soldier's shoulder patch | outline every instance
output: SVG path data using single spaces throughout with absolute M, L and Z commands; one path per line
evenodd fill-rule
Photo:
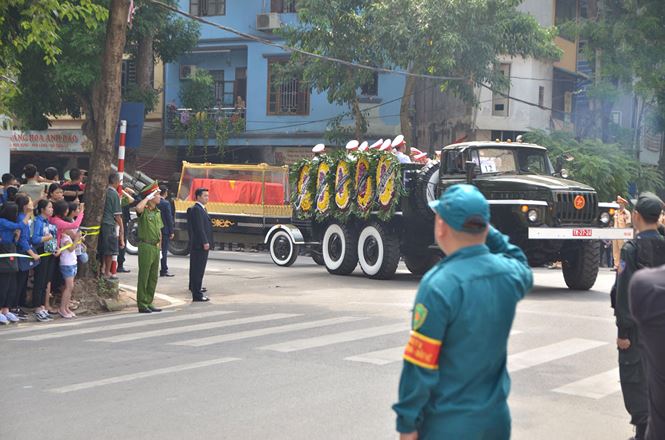
M 422 303 L 418 303 L 414 308 L 413 314 L 413 318 L 412 329 L 417 331 L 424 324 L 427 317 L 428 311 L 426 307 Z
M 618 268 L 618 272 L 619 274 L 623 272 L 624 271 L 626 266 L 626 262 L 625 260 L 621 260 Z

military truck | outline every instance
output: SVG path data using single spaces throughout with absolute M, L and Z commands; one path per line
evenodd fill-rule
M 292 222 L 275 224 L 267 233 L 264 240 L 275 263 L 281 266 L 293 265 L 303 245 L 311 248 L 315 259 L 332 274 L 343 275 L 352 273 L 359 264 L 365 276 L 377 279 L 393 278 L 401 257 L 412 274 L 422 274 L 444 256 L 433 241 L 433 214 L 428 205 L 452 184 L 467 182 L 476 185 L 490 202 L 492 223 L 525 252 L 532 267 L 561 262 L 565 282 L 570 289 L 587 290 L 594 285 L 599 271 L 600 239 L 631 239 L 633 230 L 609 228 L 617 204 L 600 202 L 594 188 L 566 179 L 565 160 L 557 160 L 556 170 L 543 146 L 514 142 L 464 142 L 442 148 L 440 161 L 432 161 L 425 165 L 397 163 L 392 154 L 377 151 L 319 157 L 295 164 L 291 170 L 291 189 Z

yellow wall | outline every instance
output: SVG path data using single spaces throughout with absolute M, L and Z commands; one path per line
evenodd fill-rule
M 576 43 L 565 39 L 560 37 L 555 37 L 555 43 L 558 47 L 562 49 L 563 53 L 560 60 L 554 63 L 554 66 L 572 72 L 576 72 L 577 50 Z

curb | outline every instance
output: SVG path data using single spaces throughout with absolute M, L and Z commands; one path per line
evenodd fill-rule
M 187 302 L 167 295 L 155 292 L 155 298 L 165 301 L 169 304 L 161 308 L 172 308 L 180 306 L 187 304 Z M 128 292 L 133 292 L 133 295 L 127 295 L 135 301 L 136 301 L 136 287 L 125 284 L 119 284 L 119 287 Z

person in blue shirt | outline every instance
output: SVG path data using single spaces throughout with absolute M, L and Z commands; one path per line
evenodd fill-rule
M 32 201 L 28 195 L 19 195 L 15 198 L 18 209 L 18 220 L 20 233 L 17 242 L 17 252 L 30 256 L 34 262 L 38 262 L 40 258 L 33 247 L 31 242 L 30 223 L 32 219 L 34 208 Z M 19 268 L 17 275 L 17 294 L 14 302 L 11 306 L 11 312 L 21 319 L 27 318 L 26 313 L 20 308 L 28 306 L 26 301 L 28 278 L 30 269 L 22 270 Z
M 469 440 L 506 440 L 510 438 L 511 422 L 507 399 L 511 383 L 506 369 L 507 343 L 517 304 L 533 286 L 533 276 L 524 253 L 491 225 L 488 202 L 475 186 L 462 184 L 452 186 L 437 200 L 429 204 L 436 214 L 434 229 L 436 242 L 447 256 L 424 276 L 417 292 L 412 317 L 412 330 L 405 352 L 399 388 L 399 401 L 392 407 L 397 414 L 397 428 L 401 439 L 416 440 L 462 439 Z
M 55 252 L 57 249 L 56 235 L 57 231 L 55 226 L 49 224 L 49 219 L 53 214 L 53 205 L 51 201 L 42 198 L 37 204 L 35 211 L 35 217 L 33 221 L 31 242 L 38 254 Z M 38 321 L 43 322 L 48 321 L 52 319 L 47 311 L 48 301 L 47 288 L 53 274 L 55 261 L 53 255 L 48 255 L 41 258 L 41 264 L 35 268 L 34 273 L 33 293 L 32 298 L 35 316 Z
M 7 189 L 12 186 L 13 186 L 16 179 L 11 173 L 6 173 L 1 176 L 2 186 L 2 190 L 0 190 L 0 206 L 4 204 L 4 202 L 8 200 Z
M 15 202 L 5 202 L 0 212 L 0 242 L 6 245 L 14 245 L 10 248 L 6 246 L 3 248 L 5 252 L 15 253 L 15 247 L 17 235 L 16 231 L 20 228 L 18 221 L 18 208 Z M 19 318 L 9 311 L 9 307 L 15 302 L 16 288 L 16 272 L 5 272 L 0 274 L 0 324 L 6 324 L 10 322 L 19 322 Z M 15 257 L 2 257 L 5 258 L 17 258 Z

